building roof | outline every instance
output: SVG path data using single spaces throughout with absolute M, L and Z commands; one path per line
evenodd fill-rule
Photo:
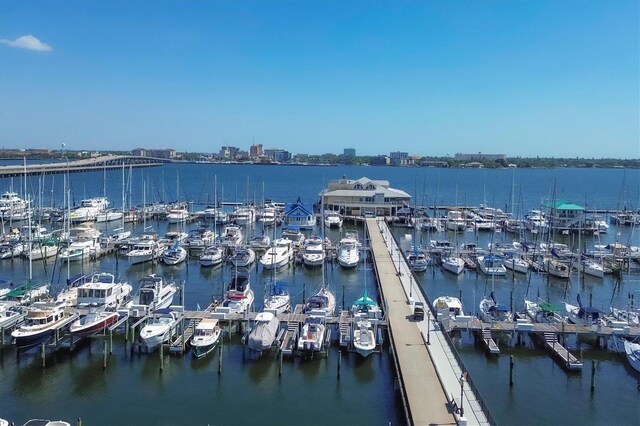
M 546 207 L 556 210 L 577 210 L 581 211 L 585 208 L 581 206 L 573 203 L 569 203 L 564 201 L 554 201 L 556 202 L 552 202 L 545 204 L 545 208 Z
M 371 197 L 375 194 L 383 193 L 385 198 L 404 198 L 408 199 L 412 198 L 409 194 L 401 190 L 389 187 L 389 182 L 385 180 L 373 180 L 366 177 L 362 177 L 356 180 L 344 178 L 330 182 L 328 188 L 322 191 L 321 195 L 328 196 L 365 197 Z
M 300 196 L 297 201 L 287 206 L 283 214 L 288 217 L 305 217 L 313 214 L 313 208 L 309 205 L 301 202 Z

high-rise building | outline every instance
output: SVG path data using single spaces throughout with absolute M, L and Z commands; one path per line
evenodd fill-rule
M 264 151 L 263 146 L 262 144 L 255 144 L 250 147 L 250 157 L 254 158 L 261 157 L 264 155 Z
M 356 149 L 352 148 L 345 148 L 343 152 L 343 156 L 345 157 L 354 158 L 356 155 Z

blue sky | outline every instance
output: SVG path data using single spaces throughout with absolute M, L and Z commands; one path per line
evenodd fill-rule
M 355 147 L 358 154 L 379 154 L 397 150 L 423 155 L 444 155 L 459 152 L 505 153 L 509 156 L 538 156 L 639 158 L 640 154 L 640 5 L 637 0 L 523 1 L 255 1 L 1 1 L 0 16 L 0 148 L 59 148 L 64 141 L 69 149 L 131 149 L 137 147 L 171 147 L 181 151 L 216 152 L 225 144 L 247 149 L 254 141 L 265 146 L 317 154 Z

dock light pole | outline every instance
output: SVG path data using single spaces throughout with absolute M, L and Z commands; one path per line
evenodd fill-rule
M 467 373 L 463 372 L 460 377 L 459 380 L 461 388 L 461 394 L 459 411 L 460 417 L 464 417 L 463 400 L 464 383 L 466 380 Z
M 430 324 L 431 326 L 430 319 L 430 309 L 427 309 L 427 320 L 428 318 L 427 325 L 428 325 L 427 332 L 427 345 L 430 345 Z

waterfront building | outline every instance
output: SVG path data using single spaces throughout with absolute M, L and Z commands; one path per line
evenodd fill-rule
M 316 218 L 314 214 L 312 206 L 302 202 L 299 196 L 295 203 L 287 205 L 284 212 L 284 222 L 289 226 L 297 226 L 301 228 L 313 228 L 316 224 Z
M 398 210 L 410 204 L 411 196 L 402 190 L 391 188 L 387 180 L 372 180 L 366 177 L 362 177 L 356 180 L 344 178 L 330 181 L 328 187 L 319 194 L 325 210 L 337 211 L 344 215 L 360 216 L 366 213 L 371 213 L 377 216 L 395 216 Z
M 349 158 L 355 158 L 356 156 L 356 149 L 354 148 L 345 148 L 343 152 L 343 156 Z
M 250 147 L 250 149 L 249 153 L 251 158 L 258 158 L 263 156 L 264 154 L 263 144 L 255 144 Z
M 407 152 L 391 152 L 389 156 L 390 160 L 390 164 L 393 166 L 400 166 L 409 165 L 410 161 L 409 156 Z
M 544 207 L 548 209 L 547 217 L 549 222 L 549 226 L 552 231 L 577 231 L 583 227 L 584 215 L 584 207 L 576 204 L 563 201 L 555 201 L 544 205 Z
M 282 149 L 264 149 L 264 155 L 277 162 L 286 162 L 290 161 L 292 157 L 290 152 Z
M 132 151 L 132 155 L 136 156 L 145 157 L 159 158 L 168 159 L 172 159 L 176 157 L 176 150 L 170 148 L 168 149 L 155 149 L 141 148 L 137 148 Z
M 230 146 L 222 146 L 220 150 L 218 155 L 220 159 L 229 160 L 235 159 L 237 156 L 240 150 L 239 148 Z

